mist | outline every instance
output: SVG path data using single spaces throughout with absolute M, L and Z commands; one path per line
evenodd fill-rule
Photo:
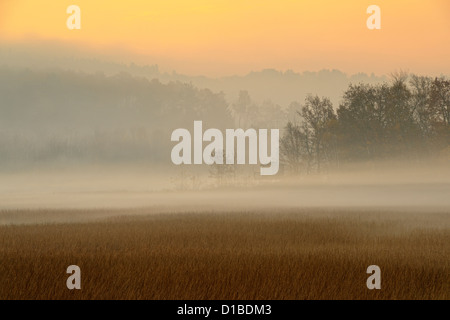
M 58 70 L 73 71 L 91 74 L 101 73 L 108 76 L 124 73 L 149 79 L 157 79 L 162 83 L 166 84 L 172 81 L 178 81 L 192 84 L 199 88 L 206 88 L 216 92 L 223 92 L 228 101 L 237 99 L 240 90 L 246 90 L 258 104 L 268 100 L 275 104 L 286 106 L 293 101 L 303 101 L 307 94 L 312 93 L 330 97 L 334 104 L 338 104 L 343 90 L 351 83 L 363 82 L 368 83 L 380 83 L 387 80 L 388 76 L 362 73 L 348 74 L 341 70 L 332 69 L 312 70 L 278 70 L 271 68 L 259 70 L 249 70 L 245 73 L 237 74 L 226 74 L 214 77 L 195 74 L 181 74 L 171 67 L 171 62 L 158 57 L 148 56 L 143 57 L 124 51 L 120 48 L 112 48 L 104 53 L 97 50 L 76 46 L 55 41 L 38 42 L 30 39 L 27 43 L 16 43 L 0 42 L 0 65 L 22 69 L 27 68 L 41 71 Z
M 249 211 L 318 207 L 339 208 L 380 207 L 403 208 L 430 208 L 447 212 L 450 205 L 450 187 L 448 123 L 448 81 L 446 77 L 436 78 L 398 73 L 392 78 L 363 74 L 349 76 L 339 71 L 302 72 L 266 70 L 245 75 L 218 78 L 196 77 L 160 72 L 158 66 L 143 66 L 86 58 L 80 53 L 69 55 L 60 48 L 39 49 L 33 59 L 28 59 L 33 52 L 24 47 L 13 49 L 2 46 L 0 52 L 4 66 L 0 67 L 0 205 L 2 224 L 85 221 L 117 215 L 121 209 L 148 208 L 147 213 Z M 242 165 L 216 165 L 176 166 L 170 162 L 170 153 L 174 143 L 170 141 L 170 134 L 177 128 L 192 129 L 195 120 L 202 120 L 205 128 L 280 128 L 280 171 L 275 177 L 260 177 L 260 166 Z M 64 210 L 57 214 L 36 216 L 13 212 L 19 210 L 43 209 Z M 65 211 L 76 209 L 102 209 L 98 214 L 75 214 Z M 53 61 L 51 50 L 60 58 Z

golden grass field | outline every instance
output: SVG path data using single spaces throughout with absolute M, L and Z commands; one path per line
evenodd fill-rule
M 295 209 L 282 211 L 270 210 L 257 212 L 158 214 L 147 214 L 145 209 L 116 212 L 117 217 L 103 218 L 95 222 L 64 223 L 0 226 L 0 299 L 327 299 L 450 299 L 450 216 L 447 210 L 427 210 L 411 212 L 405 209 Z M 81 267 L 82 290 L 69 291 L 66 286 L 66 267 L 74 264 Z M 366 286 L 366 268 L 374 264 L 381 267 L 381 290 L 368 290 Z M 39 216 L 57 214 L 58 210 L 47 212 L 42 210 L 13 213 Z M 95 215 L 95 211 L 74 210 L 71 214 Z M 5 211 L 0 216 L 13 214 Z

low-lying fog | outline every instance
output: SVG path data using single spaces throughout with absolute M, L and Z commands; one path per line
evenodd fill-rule
M 422 166 L 408 167 L 397 164 L 388 167 L 366 168 L 350 167 L 339 172 L 317 175 L 301 175 L 295 178 L 286 174 L 267 179 L 251 174 L 234 177 L 227 182 L 221 177 L 222 186 L 218 186 L 217 177 L 201 170 L 197 172 L 176 166 L 153 168 L 131 167 L 116 167 L 80 168 L 68 171 L 58 170 L 38 170 L 33 172 L 11 173 L 0 173 L 0 224 L 83 220 L 92 217 L 86 216 L 70 217 L 70 213 L 65 212 L 63 219 L 44 214 L 41 220 L 31 216 L 24 217 L 22 213 L 15 210 L 58 209 L 64 210 L 79 209 L 106 209 L 99 213 L 102 217 L 118 215 L 117 209 L 129 209 L 130 214 L 137 214 L 133 208 L 148 208 L 151 213 L 185 212 L 206 212 L 266 210 L 279 210 L 310 207 L 347 208 L 365 207 L 369 208 L 382 207 L 407 208 L 414 211 L 428 208 L 450 213 L 450 169 L 446 166 Z M 127 212 L 120 210 L 120 216 Z

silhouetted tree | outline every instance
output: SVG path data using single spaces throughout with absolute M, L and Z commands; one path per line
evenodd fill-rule
M 303 130 L 305 135 L 310 139 L 314 152 L 314 156 L 317 166 L 317 171 L 321 172 L 321 164 L 326 144 L 329 140 L 330 130 L 329 130 L 331 122 L 336 120 L 336 116 L 331 101 L 327 98 L 322 98 L 310 95 L 305 99 L 305 103 L 300 113 L 304 122 Z

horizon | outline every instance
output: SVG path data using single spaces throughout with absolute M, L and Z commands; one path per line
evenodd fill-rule
M 10 67 L 29 68 L 39 70 L 49 70 L 54 69 L 80 71 L 87 73 L 104 72 L 104 68 L 87 71 L 73 68 L 66 63 L 70 61 L 84 63 L 93 63 L 128 68 L 135 67 L 139 68 L 156 67 L 160 76 L 180 76 L 190 78 L 204 78 L 212 80 L 218 80 L 236 77 L 244 78 L 254 74 L 261 74 L 269 72 L 275 72 L 283 75 L 294 74 L 292 75 L 318 74 L 324 72 L 332 73 L 337 72 L 350 78 L 362 75 L 375 78 L 386 79 L 396 72 L 404 72 L 421 76 L 441 77 L 450 75 L 450 68 L 447 72 L 443 71 L 428 72 L 417 70 L 413 68 L 404 68 L 398 67 L 384 72 L 359 70 L 348 71 L 337 67 L 325 67 L 310 68 L 306 66 L 302 69 L 280 68 L 268 65 L 241 71 L 218 74 L 203 73 L 192 71 L 183 72 L 183 68 L 177 69 L 175 64 L 165 61 L 158 61 L 158 59 L 148 55 L 139 55 L 123 48 L 119 48 L 113 53 L 106 53 L 89 46 L 81 46 L 54 39 L 37 39 L 33 36 L 28 35 L 25 42 L 11 42 L 0 40 L 0 55 L 3 59 L 2 67 Z M 50 67 L 45 67 L 46 62 Z
M 405 72 L 412 75 L 435 77 L 448 77 L 450 72 L 436 72 L 432 73 L 418 72 L 410 68 L 405 69 L 395 68 L 387 72 L 361 71 L 348 72 L 342 69 L 332 67 L 296 69 L 288 68 L 283 69 L 269 66 L 262 66 L 258 69 L 250 69 L 237 73 L 225 73 L 221 75 L 212 75 L 205 73 L 184 73 L 166 64 L 161 64 L 149 57 L 139 56 L 127 51 L 117 54 L 106 55 L 92 48 L 85 47 L 81 48 L 58 40 L 47 40 L 42 42 L 32 39 L 29 43 L 9 42 L 0 42 L 0 56 L 3 60 L 1 67 L 25 69 L 29 68 L 38 71 L 62 70 L 86 73 L 106 72 L 100 68 L 87 71 L 87 67 L 82 70 L 78 67 L 73 67 L 67 64 L 68 61 L 77 62 L 81 64 L 85 63 L 126 68 L 152 68 L 154 72 L 162 76 L 172 77 L 177 76 L 188 78 L 204 78 L 210 80 L 218 80 L 234 78 L 244 78 L 256 74 L 262 74 L 275 73 L 283 76 L 288 75 L 300 76 L 325 73 L 338 73 L 350 79 L 361 75 L 382 80 L 386 80 L 397 72 Z M 126 71 L 122 70 L 113 74 Z M 136 76 L 131 71 L 131 76 Z

